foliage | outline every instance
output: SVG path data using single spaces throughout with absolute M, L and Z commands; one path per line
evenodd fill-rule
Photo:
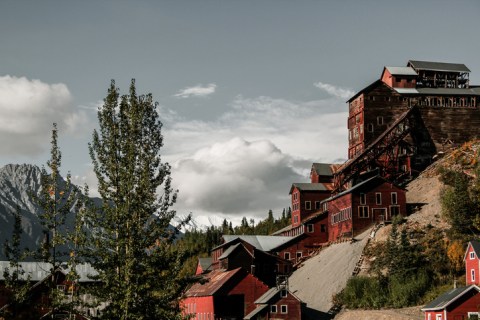
M 38 194 L 31 193 L 33 200 L 38 204 L 42 211 L 39 217 L 41 224 L 44 229 L 44 240 L 42 244 L 38 249 L 35 256 L 43 261 L 52 265 L 48 279 L 46 283 L 49 289 L 48 294 L 50 302 L 50 313 L 53 315 L 59 310 L 65 311 L 72 310 L 73 306 L 64 299 L 64 292 L 60 292 L 57 288 L 58 281 L 56 272 L 69 255 L 68 244 L 70 232 L 67 227 L 66 220 L 72 218 L 70 214 L 80 191 L 72 185 L 70 172 L 66 176 L 66 182 L 60 177 L 61 157 L 61 153 L 57 145 L 58 135 L 56 123 L 53 123 L 50 158 L 47 162 L 47 166 L 50 170 L 50 174 L 43 166 L 41 170 L 41 188 Z M 74 267 L 71 274 L 75 274 Z
M 163 139 L 157 106 L 154 102 L 151 94 L 137 96 L 134 79 L 132 80 L 128 95 L 119 96 L 119 90 L 112 81 L 103 105 L 98 111 L 99 131 L 94 130 L 92 142 L 89 146 L 90 154 L 98 181 L 98 190 L 103 200 L 102 210 L 89 210 L 87 220 L 93 224 L 93 231 L 89 236 L 90 258 L 93 266 L 99 273 L 95 279 L 100 281 L 101 285 L 96 291 L 98 298 L 108 303 L 102 314 L 102 318 L 129 319 L 175 319 L 180 316 L 179 297 L 188 283 L 187 279 L 179 275 L 183 264 L 187 258 L 185 253 L 173 245 L 176 234 L 168 225 L 175 216 L 175 211 L 171 209 L 176 200 L 177 192 L 172 189 L 169 164 L 161 161 L 160 150 L 163 145 Z
M 448 246 L 447 255 L 449 259 L 450 263 L 450 264 L 456 273 L 458 273 L 462 271 L 464 267 L 464 261 L 463 259 L 465 251 L 465 247 L 461 241 L 457 240 L 455 240 Z
M 28 252 L 27 250 L 21 248 L 21 241 L 22 233 L 20 209 L 18 206 L 17 209 L 14 213 L 14 226 L 12 234 L 11 243 L 7 240 L 4 244 L 4 253 L 6 258 L 9 262 L 9 267 L 6 268 L 3 273 L 5 288 L 10 291 L 7 302 L 10 306 L 9 308 L 0 313 L 0 315 L 5 316 L 8 318 L 16 318 L 22 307 L 28 304 L 28 292 L 30 288 L 31 275 L 26 275 L 20 263 L 25 257 Z

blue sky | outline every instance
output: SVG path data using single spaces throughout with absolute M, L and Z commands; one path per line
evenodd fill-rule
M 480 84 L 479 1 L 140 1 L 16 1 L 2 0 L 0 6 L 0 166 L 11 162 L 43 165 L 48 157 L 51 123 L 58 122 L 64 171 L 70 171 L 79 185 L 87 182 L 95 191 L 95 182 L 87 149 L 96 121 L 96 109 L 104 98 L 111 79 L 115 79 L 122 93 L 126 93 L 131 78 L 136 78 L 138 93 L 152 93 L 155 100 L 159 102 L 165 137 L 164 159 L 172 164 L 174 182 L 180 191 L 177 209 L 180 215 L 192 212 L 201 224 L 218 223 L 225 217 L 237 221 L 243 217 L 264 218 L 270 208 L 276 214 L 289 205 L 288 194 L 291 183 L 307 181 L 310 163 L 340 161 L 346 158 L 347 136 L 347 98 L 378 78 L 384 66 L 404 66 L 409 59 L 464 63 L 471 69 L 471 83 Z

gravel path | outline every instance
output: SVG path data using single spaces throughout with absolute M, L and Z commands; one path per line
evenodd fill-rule
M 318 311 L 327 312 L 332 306 L 332 296 L 337 293 L 345 287 L 347 281 L 351 276 L 356 264 L 360 257 L 369 237 L 370 229 L 362 234 L 356 237 L 357 241 L 352 243 L 348 242 L 333 244 L 323 250 L 317 255 L 304 262 L 303 266 L 296 270 L 289 279 L 289 285 L 290 291 L 307 304 L 307 307 Z

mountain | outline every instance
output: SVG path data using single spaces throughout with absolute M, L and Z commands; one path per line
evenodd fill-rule
M 40 168 L 36 166 L 27 164 L 8 164 L 0 169 L 0 245 L 3 250 L 0 250 L 0 260 L 5 260 L 3 245 L 6 239 L 10 239 L 13 231 L 14 219 L 13 213 L 19 208 L 21 213 L 23 234 L 22 235 L 22 245 L 34 250 L 40 244 L 44 237 L 43 230 L 39 217 L 41 213 L 41 209 L 33 200 L 31 194 L 39 194 L 41 186 L 40 182 L 41 172 Z M 73 219 L 67 219 L 67 225 L 72 224 Z M 61 183 L 66 183 L 62 178 Z M 73 206 L 71 210 L 73 213 Z

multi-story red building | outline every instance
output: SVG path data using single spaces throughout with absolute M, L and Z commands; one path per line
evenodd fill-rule
M 328 229 L 328 237 L 329 241 L 334 241 L 340 238 L 347 237 L 352 237 L 362 232 L 374 224 L 389 221 L 396 215 L 406 215 L 406 197 L 405 190 L 379 176 L 374 176 L 324 201 L 322 204 L 327 207 L 329 224 Z

